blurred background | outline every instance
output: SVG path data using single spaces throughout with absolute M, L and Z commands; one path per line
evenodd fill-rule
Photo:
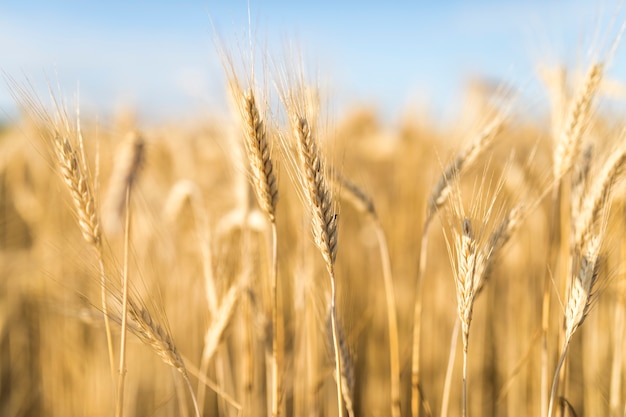
M 298 44 L 307 60 L 315 64 L 322 78 L 333 80 L 330 86 L 338 113 L 358 103 L 375 105 L 385 117 L 392 117 L 409 105 L 427 108 L 436 115 L 453 113 L 458 105 L 457 94 L 475 76 L 513 85 L 526 91 L 535 88 L 537 64 L 576 67 L 592 53 L 609 50 L 614 38 L 604 38 L 597 28 L 619 25 L 620 5 L 615 1 L 562 0 L 401 2 L 321 1 L 312 2 L 183 0 L 175 2 L 114 0 L 105 2 L 26 0 L 0 2 L 0 70 L 14 78 L 28 77 L 38 91 L 46 92 L 47 83 L 57 84 L 67 94 L 79 92 L 81 107 L 102 117 L 131 108 L 148 120 L 170 119 L 224 111 L 224 76 L 215 46 L 221 42 L 229 46 L 248 43 L 248 27 L 252 27 L 253 37 L 275 57 L 283 51 L 287 41 Z M 7 86 L 0 86 L 0 119 L 13 118 L 17 112 Z M 618 54 L 612 65 L 615 72 L 626 69 L 623 55 Z

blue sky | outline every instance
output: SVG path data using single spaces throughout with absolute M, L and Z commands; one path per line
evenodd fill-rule
M 547 0 L 509 1 L 414 1 L 410 2 L 324 1 L 311 2 L 250 0 L 251 21 L 258 38 L 267 42 L 270 53 L 280 55 L 286 39 L 294 40 L 327 81 L 340 108 L 356 103 L 374 103 L 383 113 L 394 114 L 414 102 L 440 112 L 453 108 L 467 78 L 479 75 L 527 89 L 534 84 L 536 65 L 563 63 L 571 67 L 589 60 L 589 46 L 602 46 L 605 52 L 617 30 L 610 31 L 608 41 L 595 36 L 611 25 L 611 17 L 620 16 L 615 2 Z M 136 108 L 139 115 L 151 119 L 173 118 L 224 110 L 224 77 L 214 43 L 216 32 L 229 46 L 246 36 L 248 28 L 248 2 L 203 0 L 164 1 L 138 1 L 0 0 L 0 70 L 18 80 L 28 78 L 39 92 L 45 94 L 48 81 L 59 84 L 66 96 L 72 96 L 79 88 L 81 105 L 86 111 L 106 116 L 126 107 Z M 15 115 L 15 105 L 4 82 L 0 87 L 0 115 Z M 625 68 L 618 52 L 613 73 Z

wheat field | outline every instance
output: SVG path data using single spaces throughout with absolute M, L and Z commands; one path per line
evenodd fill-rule
M 225 95 L 229 96 L 231 118 L 216 117 L 188 123 L 141 125 L 129 114 L 106 123 L 81 113 L 61 91 L 38 95 L 27 81 L 5 76 L 5 83 L 22 110 L 22 118 L 0 128 L 0 416 L 459 416 L 623 416 L 626 412 L 624 349 L 626 210 L 622 180 L 626 164 L 626 140 L 622 115 L 602 107 L 614 80 L 608 80 L 610 53 L 595 56 L 579 68 L 562 67 L 543 72 L 545 110 L 539 114 L 512 90 L 478 85 L 461 98 L 465 107 L 452 124 L 443 126 L 410 111 L 391 127 L 372 108 L 358 107 L 335 121 L 319 88 L 296 63 L 283 71 L 243 64 L 224 52 Z

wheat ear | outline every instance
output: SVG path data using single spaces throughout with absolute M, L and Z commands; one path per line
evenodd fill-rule
M 77 108 L 76 130 L 71 129 L 68 115 L 52 92 L 51 96 L 56 112 L 54 116 L 50 114 L 36 96 L 32 90 L 9 78 L 11 92 L 25 113 L 39 123 L 43 123 L 45 131 L 44 135 L 46 144 L 54 154 L 62 179 L 71 195 L 74 211 L 81 234 L 84 240 L 95 249 L 99 268 L 101 296 L 101 305 L 105 326 L 109 363 L 112 379 L 114 381 L 114 354 L 108 310 L 106 289 L 108 280 L 104 266 L 103 239 L 101 228 L 101 223 L 92 181 L 84 153 L 83 140 L 80 124 L 79 110 Z M 75 141 L 78 141 L 78 151 L 76 147 Z
M 335 373 L 337 389 L 338 413 L 340 417 L 344 415 L 342 400 L 343 391 L 342 386 L 340 344 L 337 326 L 335 265 L 338 233 L 337 226 L 337 218 L 331 193 L 326 180 L 325 170 L 312 130 L 306 117 L 301 114 L 296 114 L 293 123 L 294 134 L 296 139 L 299 164 L 299 170 L 302 180 L 303 192 L 311 213 L 312 229 L 315 243 L 321 253 L 326 265 L 331 285 L 331 294 L 330 311 L 335 360 Z
M 473 310 L 476 283 L 475 278 L 477 256 L 476 249 L 476 241 L 474 237 L 470 220 L 465 217 L 462 222 L 462 228 L 461 233 L 457 233 L 455 241 L 456 259 L 455 278 L 458 315 L 461 322 L 461 330 L 463 345 L 463 374 L 462 397 L 462 415 L 467 416 L 467 369 L 468 355 L 469 333 Z
M 390 353 L 390 377 L 391 399 L 391 417 L 401 417 L 400 366 L 398 332 L 395 293 L 393 282 L 390 259 L 386 237 L 380 220 L 376 212 L 374 203 L 370 196 L 366 193 L 357 185 L 335 172 L 333 178 L 338 184 L 342 191 L 341 196 L 350 202 L 359 210 L 367 215 L 371 220 L 376 232 L 380 254 L 383 273 L 383 281 L 385 290 Z
M 101 226 L 93 191 L 86 167 L 83 154 L 76 152 L 68 138 L 56 133 L 53 140 L 55 151 L 63 180 L 71 194 L 73 203 L 77 216 L 78 225 L 84 240 L 94 248 L 97 256 L 100 276 L 101 304 L 104 319 L 110 368 L 113 376 L 114 364 L 114 353 L 108 311 L 106 291 L 107 285 L 107 278 L 104 265 Z
M 482 292 L 490 276 L 493 262 L 512 235 L 518 228 L 526 212 L 526 205 L 520 204 L 511 209 L 491 234 L 487 243 L 483 248 L 477 251 L 477 260 L 475 270 L 475 293 L 474 297 L 478 297 Z M 440 416 L 447 417 L 453 371 L 454 362 L 456 355 L 456 349 L 460 327 L 460 318 L 456 317 L 450 344 L 449 357 L 444 382 L 441 411 Z
M 354 417 L 354 371 L 350 352 L 341 323 L 337 319 L 337 333 L 339 342 L 341 362 L 342 392 L 345 406 L 349 417 Z M 327 335 L 331 346 L 333 341 L 332 318 L 330 310 L 326 322 Z
M 239 96 L 242 117 L 245 130 L 244 141 L 250 167 L 253 185 L 259 205 L 269 218 L 270 222 L 275 223 L 275 217 L 276 205 L 278 197 L 278 184 L 271 153 L 271 149 L 267 136 L 266 128 L 256 103 L 254 93 L 250 90 L 245 95 Z
M 165 363 L 173 367 L 180 373 L 184 380 L 188 389 L 194 405 L 195 413 L 196 417 L 200 417 L 200 413 L 197 402 L 185 364 L 168 330 L 157 322 L 150 313 L 147 308 L 143 307 L 141 301 L 136 294 L 129 292 L 127 302 L 128 329 L 144 343 L 150 347 L 161 359 Z M 114 317 L 118 322 L 122 322 L 122 317 Z M 116 294 L 118 298 L 124 295 Z M 123 302 L 119 298 L 118 301 Z
M 557 239 L 562 229 L 561 224 L 563 217 L 561 213 L 561 185 L 563 176 L 569 172 L 579 155 L 584 130 L 587 126 L 591 117 L 591 106 L 594 98 L 599 88 L 603 73 L 603 63 L 593 63 L 586 74 L 582 87 L 573 98 L 562 120 L 562 125 L 552 127 L 558 134 L 557 141 L 554 153 L 553 173 L 555 186 L 552 197 L 552 217 L 549 238 L 550 242 L 548 258 L 551 263 L 558 261 L 558 244 Z M 549 373 L 548 368 L 548 337 L 551 299 L 550 298 L 551 282 L 547 270 L 544 277 L 542 308 L 542 327 L 541 370 L 541 415 L 545 416 L 549 413 L 550 401 L 548 394 Z M 561 109 L 554 109 L 554 111 L 561 111 Z
M 556 394 L 558 388 L 559 376 L 566 357 L 571 340 L 578 327 L 582 325 L 590 310 L 595 297 L 598 284 L 600 250 L 603 234 L 603 232 L 600 232 L 585 242 L 585 246 L 579 255 L 579 267 L 573 279 L 566 306 L 565 317 L 565 338 L 560 357 L 555 372 L 550 393 L 548 413 L 548 417 L 552 417 L 553 413 Z
M 582 87 L 574 98 L 571 103 L 562 127 L 559 131 L 559 136 L 554 155 L 554 177 L 557 182 L 570 170 L 579 153 L 583 133 L 589 122 L 592 102 L 599 88 L 603 73 L 603 63 L 595 63 L 590 67 L 586 76 Z
M 421 321 L 423 301 L 422 296 L 423 279 L 426 269 L 429 227 L 435 215 L 448 199 L 453 182 L 487 150 L 497 136 L 505 127 L 505 118 L 499 114 L 489 123 L 473 141 L 456 156 L 454 160 L 445 170 L 431 192 L 426 211 L 426 218 L 422 232 L 418 266 L 418 270 L 414 311 L 413 332 L 411 366 L 411 409 L 413 417 L 419 417 L 421 403 L 425 401 L 421 398 L 420 377 L 421 333 Z
M 278 302 L 277 232 L 275 215 L 278 196 L 278 186 L 265 126 L 259 112 L 253 92 L 249 91 L 246 95 L 240 98 L 245 129 L 244 141 L 252 176 L 254 189 L 260 206 L 270 221 L 272 233 L 271 290 L 272 318 L 272 358 L 271 362 L 272 374 L 272 391 L 271 412 L 273 417 L 277 417 L 279 413 L 279 394 L 281 390 L 280 371 L 281 366 L 279 348 L 280 314 Z

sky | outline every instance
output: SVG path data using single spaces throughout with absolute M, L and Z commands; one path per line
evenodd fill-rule
M 225 78 L 216 44 L 236 52 L 247 42 L 250 26 L 256 40 L 273 60 L 284 59 L 285 44 L 296 44 L 308 65 L 328 89 L 339 110 L 358 104 L 374 105 L 384 114 L 398 114 L 409 105 L 419 105 L 440 113 L 456 107 L 468 78 L 479 77 L 508 84 L 527 91 L 537 87 L 537 65 L 574 67 L 588 64 L 593 54 L 608 53 L 625 15 L 617 2 L 572 0 L 389 1 L 385 2 L 319 0 L 314 2 L 241 0 L 183 0 L 179 1 L 111 0 L 105 2 L 69 0 L 0 0 L 0 71 L 8 78 L 31 83 L 38 94 L 46 95 L 49 83 L 59 87 L 65 97 L 79 97 L 82 110 L 105 117 L 126 109 L 133 109 L 142 117 L 155 121 L 225 111 Z M 15 118 L 17 110 L 6 81 L 0 79 L 0 118 Z M 625 52 L 618 51 L 610 70 L 618 77 L 626 68 Z

